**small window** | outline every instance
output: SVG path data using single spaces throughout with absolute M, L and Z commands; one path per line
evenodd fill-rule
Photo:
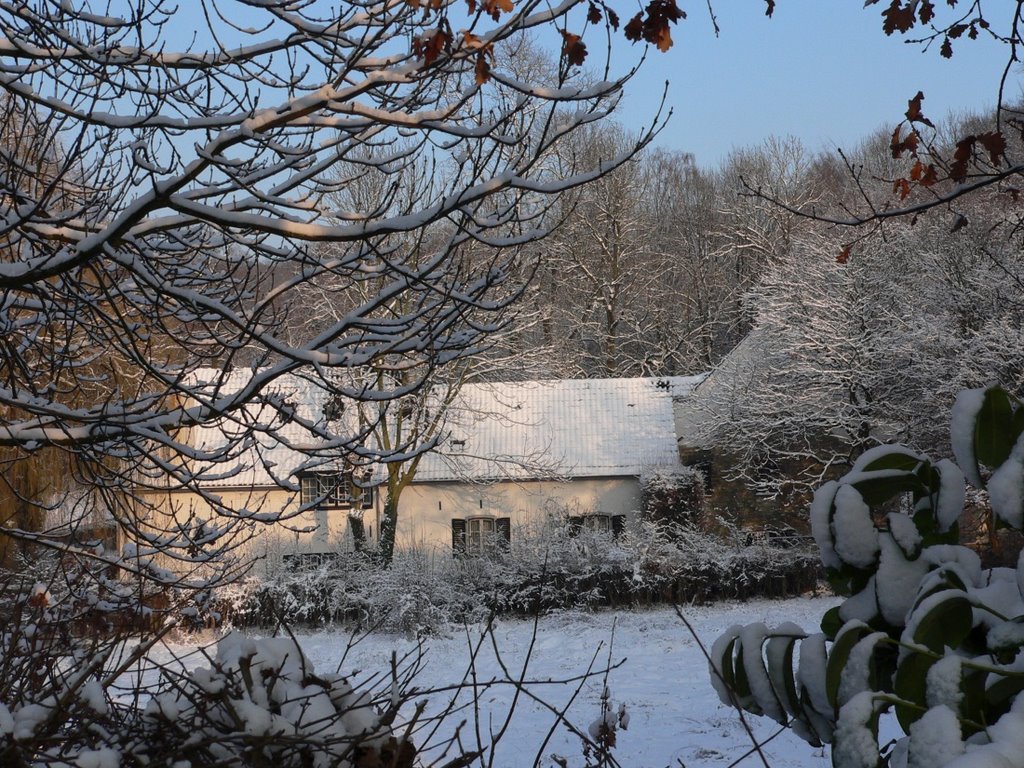
M 467 555 L 482 555 L 493 551 L 495 528 L 495 522 L 493 518 L 472 518 L 467 521 Z
M 313 553 L 296 553 L 284 555 L 283 559 L 286 570 L 295 572 L 316 570 L 322 567 L 329 566 L 337 564 L 339 557 L 338 553 L 330 552 L 315 552 Z
M 357 507 L 366 509 L 373 506 L 373 489 L 360 487 L 354 481 L 352 471 L 340 473 L 320 473 L 301 476 L 301 503 L 303 507 L 317 509 L 346 509 Z
M 511 529 L 510 518 L 475 517 L 473 518 L 452 520 L 452 531 L 453 551 L 456 555 L 483 556 L 493 554 L 500 548 L 504 549 L 509 546 L 511 538 Z
M 578 536 L 583 530 L 600 534 L 610 534 L 616 539 L 625 531 L 625 515 L 611 515 L 599 512 L 581 516 L 569 516 L 567 523 L 567 532 L 570 537 Z

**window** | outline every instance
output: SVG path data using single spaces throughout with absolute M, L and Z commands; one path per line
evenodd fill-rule
M 322 567 L 337 564 L 339 560 L 339 554 L 331 552 L 318 552 L 316 553 L 296 553 L 284 555 L 283 560 L 286 569 L 290 571 L 304 571 L 315 570 Z
M 591 514 L 583 518 L 584 527 L 589 531 L 605 533 L 612 533 L 612 520 L 611 516 L 604 514 Z
M 493 518 L 472 518 L 467 521 L 467 554 L 474 555 L 482 555 L 492 550 L 494 542 L 495 522 Z
M 480 516 L 466 519 L 452 519 L 452 531 L 453 551 L 455 555 L 483 556 L 495 553 L 498 548 L 507 549 L 510 544 L 511 536 L 510 518 L 497 518 Z
M 616 539 L 625 531 L 626 515 L 611 515 L 600 512 L 580 516 L 570 516 L 567 521 L 567 529 L 569 536 L 573 537 L 578 535 L 585 530 L 589 532 L 610 534 Z
M 319 509 L 346 509 L 354 507 L 369 508 L 373 506 L 373 489 L 359 487 L 354 481 L 352 471 L 341 473 L 320 473 L 301 476 L 301 503 L 303 507 Z

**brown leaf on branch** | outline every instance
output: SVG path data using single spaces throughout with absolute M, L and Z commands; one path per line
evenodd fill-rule
M 686 18 L 686 14 L 678 6 L 675 0 L 651 0 L 645 8 L 645 12 L 637 13 L 626 26 L 624 31 L 626 38 L 634 42 L 642 40 L 655 45 L 663 52 L 669 50 L 672 45 L 670 26 L 679 20 Z
M 908 101 L 908 108 L 905 114 L 907 120 L 911 122 L 919 122 L 930 127 L 934 127 L 933 123 L 924 116 L 921 106 L 924 96 L 923 91 L 918 91 L 916 95 Z
M 413 42 L 413 53 L 416 58 L 422 59 L 427 66 L 435 62 L 443 52 L 450 52 L 452 40 L 450 32 L 443 28 L 439 27 L 415 38 Z
M 917 132 L 912 130 L 908 133 L 906 137 L 901 139 L 901 129 L 898 125 L 893 134 L 890 141 L 890 147 L 893 159 L 899 159 L 904 152 L 909 152 L 912 156 L 916 156 L 919 143 L 919 136 Z
M 491 65 L 488 56 L 487 50 L 483 50 L 476 56 L 475 67 L 475 81 L 477 85 L 482 85 L 489 81 L 491 76 Z
M 900 199 L 905 200 L 911 193 L 911 186 L 909 181 L 904 178 L 899 178 L 894 181 L 893 188 L 894 193 L 899 193 Z
M 980 134 L 976 137 L 978 142 L 985 150 L 989 155 L 989 159 L 992 165 L 998 167 L 1005 159 L 1005 151 L 1007 146 L 1006 139 L 1000 131 L 993 131 Z
M 637 13 L 626 25 L 624 29 L 625 37 L 629 40 L 636 42 L 642 39 L 643 33 L 643 28 L 642 13 Z
M 563 30 L 561 33 L 563 38 L 562 54 L 570 66 L 573 65 L 579 66 L 583 64 L 587 55 L 586 47 L 579 35 L 576 35 Z
M 852 245 L 846 244 L 842 249 L 836 258 L 837 263 L 842 264 L 847 264 L 850 258 L 852 250 Z
M 929 0 L 922 0 L 922 2 L 918 12 L 918 16 L 922 24 L 927 24 L 935 17 L 934 4 Z
M 952 46 L 949 37 L 946 37 L 943 42 L 940 48 L 940 55 L 948 59 L 952 57 L 953 53 Z
M 514 4 L 512 0 L 482 0 L 481 6 L 483 11 L 489 15 L 497 22 L 500 18 L 501 13 L 511 13 L 514 9 Z
M 914 25 L 916 20 L 914 10 L 915 2 L 911 1 L 904 7 L 901 0 L 892 0 L 890 6 L 882 13 L 883 19 L 883 30 L 886 35 L 892 35 L 895 31 L 904 32 L 909 31 Z
M 770 18 L 772 17 L 775 9 L 775 0 L 765 0 L 766 4 L 766 10 L 765 15 Z
M 592 24 L 597 24 L 601 22 L 603 18 L 600 8 L 592 2 L 588 5 L 587 21 Z
M 957 142 L 956 149 L 953 157 L 954 163 L 950 166 L 949 175 L 950 179 L 957 183 L 962 183 L 966 180 L 968 165 L 973 155 L 974 147 L 977 138 L 973 135 L 970 135 Z

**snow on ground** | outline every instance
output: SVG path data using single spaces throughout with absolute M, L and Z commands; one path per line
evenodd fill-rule
M 623 702 L 629 715 L 629 730 L 619 732 L 615 756 L 621 765 L 631 768 L 765 765 L 757 754 L 744 757 L 752 746 L 736 712 L 721 705 L 709 684 L 706 661 L 697 643 L 670 607 L 646 610 L 551 614 L 540 619 L 525 679 L 536 681 L 569 678 L 584 672 L 598 651 L 598 667 L 603 667 L 609 658 L 623 664 L 609 673 L 608 686 L 616 708 Z M 562 727 L 541 747 L 554 719 L 550 711 L 535 702 L 519 698 L 510 727 L 497 745 L 492 765 L 501 768 L 556 765 L 551 755 L 563 756 L 570 765 L 582 765 L 581 741 Z M 788 619 L 814 632 L 822 613 L 837 602 L 834 598 L 806 598 L 779 601 L 756 601 L 687 608 L 683 611 L 706 648 L 730 625 L 762 621 L 772 627 Z M 416 649 L 415 639 L 397 635 L 371 634 L 347 649 L 349 634 L 340 630 L 297 632 L 297 638 L 317 671 L 335 671 L 344 653 L 343 673 L 371 674 L 389 668 L 393 651 L 400 655 Z M 441 688 L 461 681 L 469 659 L 467 633 L 453 632 L 450 637 L 426 639 L 427 663 L 415 682 L 420 689 Z M 771 768 L 804 768 L 830 765 L 827 750 L 814 749 L 787 731 L 763 748 Z M 521 670 L 533 634 L 533 621 L 500 618 L 493 633 L 502 659 L 514 676 Z M 599 715 L 603 679 L 598 677 L 586 681 L 569 710 L 569 719 L 584 732 Z M 509 685 L 487 689 L 481 699 L 481 731 L 500 730 L 515 691 Z M 576 685 L 534 683 L 528 689 L 559 708 L 572 699 Z M 477 680 L 503 677 L 490 644 L 477 655 Z M 473 710 L 465 709 L 449 721 L 449 733 L 463 719 L 470 721 L 462 732 L 464 745 L 474 744 Z M 766 739 L 779 729 L 765 718 L 747 718 L 760 740 Z M 435 693 L 428 695 L 427 714 L 444 707 L 451 694 Z

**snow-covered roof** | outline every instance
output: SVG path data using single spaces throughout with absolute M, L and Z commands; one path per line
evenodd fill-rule
M 439 445 L 421 459 L 415 482 L 433 481 L 637 476 L 652 468 L 671 468 L 679 466 L 672 400 L 687 395 L 703 375 L 686 377 L 553 380 L 464 384 L 449 409 L 448 421 Z M 298 448 L 317 445 L 318 438 L 296 420 L 277 429 L 280 441 L 261 435 L 258 446 L 240 455 L 240 460 L 209 474 L 201 483 L 208 486 L 257 487 L 274 486 L 324 462 L 323 458 L 312 460 Z M 311 382 L 292 377 L 282 377 L 273 388 L 295 407 L 296 415 L 314 422 L 321 417 L 328 393 Z M 190 441 L 193 445 L 209 447 L 225 442 L 220 427 L 194 429 Z M 246 372 L 231 376 L 227 386 L 245 386 Z
M 673 419 L 673 398 L 685 395 L 702 377 L 667 377 L 537 381 L 471 384 L 463 386 L 451 412 L 446 443 L 423 458 L 415 478 L 419 481 L 510 478 L 636 476 L 653 467 L 676 467 L 679 463 Z
M 685 401 L 676 400 L 675 415 L 675 430 L 681 445 L 688 448 L 707 448 L 713 444 L 712 438 L 719 424 L 731 417 L 730 407 L 735 394 L 745 388 L 759 386 L 765 363 L 765 345 L 760 330 L 754 329 L 747 334 L 718 364 L 713 370 L 699 377 L 696 385 L 690 389 L 692 393 Z

